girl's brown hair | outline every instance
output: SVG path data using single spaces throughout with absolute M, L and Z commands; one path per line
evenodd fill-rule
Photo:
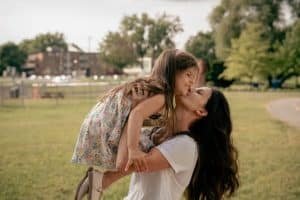
M 157 59 L 154 65 L 152 72 L 151 77 L 159 81 L 159 84 L 163 86 L 164 90 L 165 102 L 165 109 L 164 116 L 166 124 L 166 129 L 163 134 L 161 134 L 154 138 L 157 145 L 166 139 L 166 138 L 171 136 L 175 131 L 175 107 L 174 103 L 175 89 L 175 81 L 176 73 L 181 72 L 191 67 L 197 67 L 197 61 L 195 57 L 191 54 L 186 52 L 175 49 L 168 49 L 161 53 Z

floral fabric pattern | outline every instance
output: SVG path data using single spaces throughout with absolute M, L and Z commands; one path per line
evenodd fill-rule
M 110 95 L 102 102 L 97 103 L 86 116 L 81 126 L 71 161 L 72 163 L 85 164 L 91 166 L 96 166 L 104 171 L 109 170 L 115 170 L 116 161 L 118 146 L 121 136 L 123 128 L 128 118 L 132 104 L 131 99 L 124 96 L 123 91 L 121 90 L 114 95 Z M 146 152 L 154 146 L 150 138 L 151 129 L 147 128 L 142 130 L 140 145 L 141 149 Z

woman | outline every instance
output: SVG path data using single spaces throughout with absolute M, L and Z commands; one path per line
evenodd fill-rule
M 231 135 L 232 127 L 228 102 L 224 96 L 219 90 L 203 87 L 189 93 L 186 97 L 182 96 L 177 98 L 177 104 L 175 109 L 176 119 L 176 135 L 164 142 L 151 149 L 144 157 L 147 167 L 145 168 L 138 162 L 126 172 L 115 172 L 106 173 L 100 183 L 99 191 L 107 188 L 111 183 L 123 176 L 128 174 L 133 171 L 146 172 L 148 173 L 133 173 L 129 192 L 125 200 L 148 200 L 152 199 L 173 200 L 180 199 L 185 189 L 187 190 L 187 200 L 209 199 L 218 200 L 226 195 L 230 196 L 236 191 L 239 186 L 237 159 L 237 152 L 232 143 L 232 139 Z

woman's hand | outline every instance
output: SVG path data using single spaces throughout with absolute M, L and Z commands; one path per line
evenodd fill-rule
M 147 154 L 137 149 L 136 150 L 130 149 L 128 151 L 128 160 L 125 169 L 125 171 L 129 171 L 128 170 L 131 166 L 135 168 L 135 171 L 140 172 L 149 170 L 148 169 L 148 168 L 145 157 Z

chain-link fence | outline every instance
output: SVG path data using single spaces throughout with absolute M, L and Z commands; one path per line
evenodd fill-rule
M 17 105 L 22 106 L 26 106 L 27 102 L 35 100 L 45 100 L 52 101 L 57 104 L 61 101 L 67 100 L 72 102 L 72 100 L 76 101 L 80 100 L 93 101 L 100 97 L 107 91 L 111 88 L 123 82 L 98 82 L 90 81 L 92 82 L 65 83 L 61 84 L 53 83 L 30 83 L 21 81 L 17 83 L 11 82 L 0 82 L 0 106 Z

